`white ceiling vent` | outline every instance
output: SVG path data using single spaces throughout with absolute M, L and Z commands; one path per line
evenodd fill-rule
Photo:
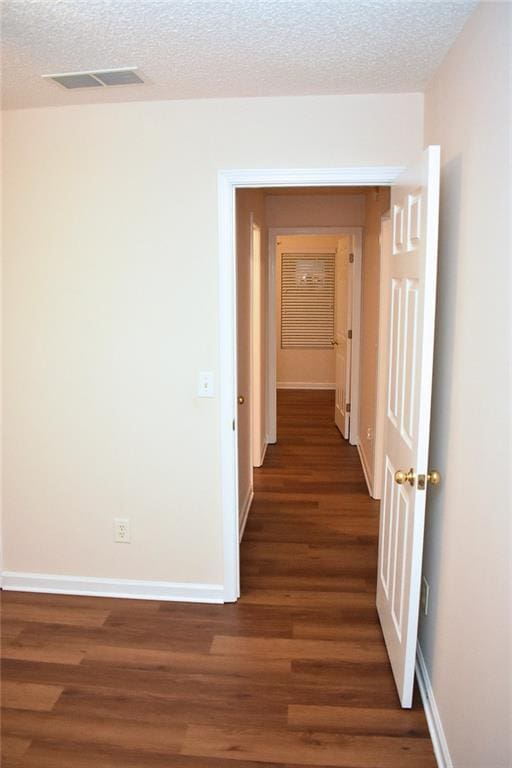
M 143 81 L 140 76 L 136 73 L 134 69 L 119 69 L 117 70 L 110 70 L 92 73 L 94 77 L 104 84 L 106 86 L 114 86 L 136 84 L 141 84 Z
M 49 79 L 69 90 L 74 89 L 97 87 L 106 87 L 139 84 L 144 83 L 143 79 L 136 73 L 137 67 L 83 72 L 51 74 L 41 76 L 45 79 Z

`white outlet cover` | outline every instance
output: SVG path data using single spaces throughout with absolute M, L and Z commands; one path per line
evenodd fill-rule
M 114 541 L 117 543 L 130 543 L 131 539 L 130 532 L 130 520 L 127 518 L 114 518 Z

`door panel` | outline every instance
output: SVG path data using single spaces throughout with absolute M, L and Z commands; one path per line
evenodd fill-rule
M 392 248 L 388 278 L 390 305 L 387 408 L 384 429 L 384 487 L 381 501 L 377 590 L 377 607 L 402 707 L 410 707 L 412 703 L 417 635 L 426 491 L 417 476 L 427 476 L 435 305 L 439 187 L 440 147 L 429 147 L 418 161 L 398 179 L 391 192 Z M 412 470 L 410 478 L 394 477 L 398 469 L 406 473 Z

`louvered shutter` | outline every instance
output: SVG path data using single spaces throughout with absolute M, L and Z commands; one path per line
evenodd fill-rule
M 313 254 L 283 253 L 282 258 L 281 281 L 281 348 L 331 348 L 334 329 L 334 300 L 335 254 Z

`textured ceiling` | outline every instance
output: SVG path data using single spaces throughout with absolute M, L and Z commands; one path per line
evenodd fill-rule
M 477 2 L 445 2 L 441 0 L 402 2 L 391 0 L 310 0 L 1 0 L 2 22 L 2 92 L 4 108 L 32 107 L 96 102 L 217 97 L 299 95 L 421 91 L 455 39 Z M 146 85 L 67 92 L 53 83 L 42 80 L 41 74 L 114 68 L 137 65 L 147 80 Z

